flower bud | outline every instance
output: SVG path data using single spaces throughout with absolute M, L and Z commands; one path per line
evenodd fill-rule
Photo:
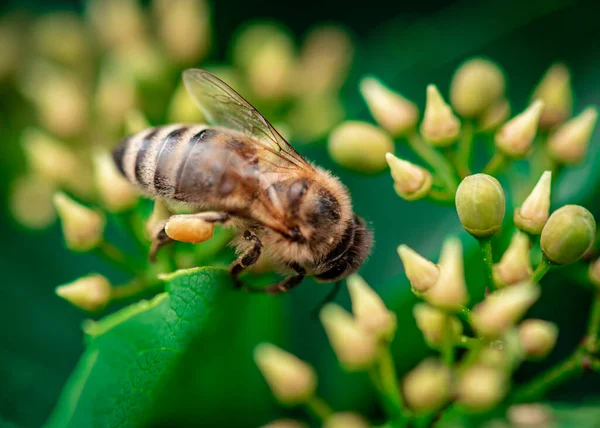
M 493 271 L 494 282 L 500 286 L 512 285 L 526 280 L 530 278 L 533 272 L 530 257 L 530 241 L 528 236 L 520 231 L 516 231 L 512 238 L 509 246 L 503 255 L 499 263 L 494 266 Z
M 57 287 L 55 291 L 57 295 L 68 301 L 75 306 L 89 312 L 98 312 L 105 308 L 111 299 L 112 289 L 111 285 L 107 279 L 101 275 L 97 274 L 93 274 L 81 278 L 71 283 Z
M 433 359 L 427 359 L 406 375 L 402 386 L 404 398 L 408 406 L 417 413 L 425 413 L 433 411 L 441 407 L 450 398 L 451 380 L 451 373 L 449 368 L 440 361 Z
M 291 405 L 299 404 L 304 402 L 314 394 L 317 382 L 315 373 L 313 368 L 309 365 L 295 356 L 271 344 L 266 343 L 262 343 L 255 348 L 254 355 L 254 359 L 257 365 L 274 395 L 282 404 Z
M 499 66 L 492 61 L 480 58 L 475 58 L 464 62 L 457 70 L 452 80 L 450 90 L 450 100 L 455 111 L 462 116 L 472 118 L 480 115 L 497 100 L 503 96 L 505 88 L 505 81 L 503 73 Z
M 403 263 L 406 275 L 413 289 L 420 293 L 426 292 L 428 290 L 434 285 L 437 280 L 439 274 L 439 270 L 438 266 L 425 258 L 407 246 L 405 245 L 400 245 L 397 250 L 402 262 Z
M 214 223 L 208 222 L 201 217 L 192 215 L 187 215 L 173 215 L 166 221 L 165 230 L 166 234 L 172 239 L 176 241 L 197 244 L 208 240 L 213 237 L 214 229 Z
M 545 171 L 530 194 L 523 203 L 521 207 L 515 209 L 514 214 L 514 224 L 520 229 L 530 234 L 537 235 L 541 233 L 549 217 L 552 174 L 551 171 Z
M 533 100 L 538 99 L 544 101 L 544 108 L 540 120 L 540 128 L 548 129 L 564 121 L 571 115 L 573 100 L 573 95 L 571 85 L 571 79 L 569 71 L 564 64 L 556 64 L 549 68 L 535 90 L 532 97 Z
M 131 75 L 125 72 L 114 64 L 110 62 L 101 69 L 99 78 L 98 87 L 95 97 L 95 102 L 99 117 L 110 126 L 116 128 L 122 124 L 126 116 L 127 112 L 135 108 L 138 102 L 136 90 L 135 81 Z
M 519 159 L 527 156 L 530 151 L 537 132 L 538 122 L 544 106 L 542 101 L 536 100 L 524 111 L 510 120 L 498 130 L 495 136 L 496 147 L 507 156 Z
M 170 218 L 173 213 L 172 212 L 167 205 L 164 200 L 160 199 L 156 199 L 153 206 L 153 210 L 149 218 L 146 223 L 145 228 L 146 235 L 150 238 L 154 237 L 166 224 L 167 220 Z
M 36 176 L 23 176 L 16 179 L 11 185 L 9 200 L 9 207 L 12 214 L 16 220 L 24 226 L 33 229 L 42 229 L 53 223 L 56 218 L 56 213 L 52 204 L 52 196 L 55 190 L 53 186 L 48 181 Z
M 88 251 L 96 247 L 103 238 L 105 219 L 101 214 L 82 205 L 74 201 L 61 191 L 54 195 L 53 200 L 54 205 L 62 222 L 63 234 L 68 248 L 74 251 Z
M 460 130 L 460 121 L 453 113 L 449 105 L 443 99 L 435 85 L 429 85 L 427 88 L 427 98 L 425 111 L 423 121 L 420 128 L 421 133 L 425 139 L 435 146 L 444 147 L 451 145 L 458 137 Z
M 304 96 L 295 102 L 286 118 L 286 122 L 292 127 L 295 137 L 308 142 L 319 140 L 326 138 L 330 131 L 344 119 L 345 113 L 344 107 L 338 95 L 333 93 L 326 92 L 322 93 L 316 93 L 309 96 Z M 279 126 L 275 127 L 279 130 Z
M 439 274 L 437 279 L 433 286 L 425 293 L 424 298 L 431 304 L 439 308 L 452 311 L 460 310 L 468 301 L 469 297 L 467 293 L 464 275 L 464 270 L 462 248 L 461 241 L 457 238 L 452 237 L 446 239 L 442 248 L 439 264 Z
M 191 64 L 200 61 L 208 51 L 211 39 L 210 18 L 209 8 L 205 0 L 154 0 L 158 25 L 158 31 L 166 52 L 177 62 L 185 64 Z
M 94 172 L 96 187 L 104 205 L 108 211 L 118 213 L 134 207 L 138 200 L 138 194 L 133 185 L 126 180 L 118 170 L 110 154 L 105 151 L 97 151 L 94 155 Z
M 503 124 L 510 116 L 511 109 L 510 104 L 506 99 L 500 99 L 488 107 L 481 115 L 479 121 L 480 130 L 484 132 L 487 131 L 491 131 L 495 130 Z
M 425 303 L 418 303 L 413 308 L 413 314 L 415 318 L 417 326 L 422 333 L 429 346 L 436 347 L 442 346 L 445 342 L 448 331 L 448 323 L 451 323 L 450 331 L 453 343 L 457 342 L 461 337 L 463 328 L 459 320 L 455 316 L 450 315 L 439 309 Z
M 355 121 L 346 121 L 334 129 L 329 138 L 328 149 L 330 156 L 339 164 L 347 168 L 368 173 L 373 173 L 382 171 L 386 165 L 386 153 L 394 151 L 394 144 L 389 135 L 379 128 L 365 122 Z
M 538 359 L 546 357 L 552 350 L 555 346 L 558 334 L 558 327 L 553 323 L 537 319 L 528 319 L 519 324 L 519 334 L 521 346 L 527 357 Z
M 360 90 L 362 95 L 366 102 L 371 113 L 379 125 L 394 137 L 398 137 L 404 135 L 416 127 L 419 117 L 419 112 L 415 104 L 385 86 L 376 79 L 371 77 L 365 77 L 360 83 Z
M 482 365 L 507 371 L 513 370 L 522 362 L 524 355 L 516 328 L 510 328 L 505 334 L 498 339 L 490 342 L 489 345 L 482 349 L 477 357 L 477 362 Z
M 394 183 L 394 187 L 398 195 L 407 200 L 415 200 L 425 198 L 431 188 L 432 180 L 431 173 L 425 169 L 411 163 L 398 158 L 391 153 L 386 153 L 386 160 L 390 168 Z
M 355 413 L 349 412 L 337 412 L 327 418 L 323 425 L 322 424 L 323 428 L 369 428 L 371 425 L 361 416 Z
M 396 318 L 395 314 L 388 310 L 381 298 L 366 282 L 363 278 L 356 274 L 354 274 L 347 278 L 347 283 L 352 303 L 352 310 L 357 324 L 380 339 L 388 341 L 392 339 L 396 330 L 397 326 Z
M 492 408 L 502 400 L 507 392 L 508 380 L 506 374 L 501 370 L 480 365 L 474 365 L 461 374 L 458 381 L 457 388 L 457 402 L 474 411 L 483 412 Z
M 472 324 L 474 328 L 480 336 L 492 338 L 500 336 L 516 323 L 537 300 L 540 294 L 539 286 L 528 283 L 523 283 L 505 288 L 488 295 L 485 300 L 474 307 L 472 313 Z
M 468 176 L 461 182 L 456 192 L 455 201 L 457 211 L 461 223 L 467 232 L 477 238 L 487 238 L 494 235 L 500 229 L 505 213 L 505 198 L 503 190 L 498 180 L 491 176 L 486 174 L 481 173 Z
M 548 407 L 539 403 L 530 403 L 526 404 L 513 405 L 507 409 L 507 418 L 511 425 L 510 426 L 522 428 L 530 427 L 535 428 L 550 427 L 554 426 L 551 408 Z
M 192 124 L 205 122 L 203 114 L 185 88 L 184 84 L 180 84 L 176 89 L 171 99 L 167 114 L 169 122 L 175 123 Z
M 568 264 L 577 261 L 588 249 L 592 244 L 595 238 L 596 232 L 596 225 L 593 215 L 586 209 L 580 206 L 574 205 L 567 205 L 560 208 L 553 213 L 548 220 L 541 234 L 540 245 L 543 252 L 549 261 L 555 264 Z
M 261 428 L 308 428 L 308 426 L 302 422 L 290 419 L 278 419 L 280 420 L 273 421 L 267 424 L 262 426 Z
M 362 328 L 349 314 L 338 305 L 330 303 L 324 306 L 320 313 L 320 317 L 332 347 L 342 365 L 347 371 L 359 371 L 367 368 L 372 364 L 377 352 L 377 344 L 376 337 Z
M 598 113 L 596 107 L 588 107 L 579 115 L 563 124 L 549 137 L 547 145 L 550 156 L 558 162 L 565 164 L 577 164 L 583 160 L 587 152 L 591 137 L 597 121 Z
M 91 0 L 86 3 L 87 8 L 86 13 L 95 31 L 96 35 L 105 48 L 112 48 L 133 43 L 144 37 L 144 19 L 140 4 L 136 1 L 132 0 Z
M 597 259 L 597 260 L 592 263 L 591 264 L 589 268 L 589 277 L 591 281 L 595 286 L 600 288 L 600 258 Z
M 33 28 L 32 35 L 33 43 L 37 51 L 43 55 L 56 61 L 65 64 L 73 65 L 77 66 L 90 61 L 90 49 L 87 47 L 91 44 L 87 36 L 87 30 L 84 24 L 76 14 L 71 12 L 54 12 L 49 14 L 45 14 L 37 18 Z

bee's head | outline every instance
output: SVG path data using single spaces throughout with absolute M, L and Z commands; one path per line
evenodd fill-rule
M 373 242 L 372 232 L 367 228 L 363 219 L 356 215 L 354 215 L 347 228 L 343 237 L 338 244 L 324 259 L 317 267 L 315 278 L 321 281 L 328 282 L 336 281 L 344 278 L 355 272 L 363 263 L 370 253 Z

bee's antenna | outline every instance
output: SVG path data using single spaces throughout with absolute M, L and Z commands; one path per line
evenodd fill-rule
M 334 300 L 341 288 L 342 283 L 341 279 L 335 282 L 333 287 L 330 291 L 320 303 L 311 312 L 311 318 L 316 319 L 318 318 L 321 309 L 328 303 Z

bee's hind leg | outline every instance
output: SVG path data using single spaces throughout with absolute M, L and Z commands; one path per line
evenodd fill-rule
M 230 267 L 230 274 L 237 288 L 246 288 L 239 279 L 239 276 L 243 270 L 255 264 L 258 260 L 261 254 L 262 248 L 262 244 L 256 235 L 248 229 L 244 233 L 243 238 L 252 243 L 252 246 L 237 259 Z
M 277 283 L 270 285 L 266 287 L 254 288 L 245 287 L 244 289 L 249 292 L 255 292 L 266 293 L 271 295 L 275 295 L 285 293 L 289 291 L 299 285 L 303 280 L 306 274 L 305 269 L 299 265 L 293 264 L 290 266 L 296 271 L 297 275 L 292 275 L 287 277 L 281 281 Z

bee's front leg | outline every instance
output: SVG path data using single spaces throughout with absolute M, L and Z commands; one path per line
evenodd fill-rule
M 290 266 L 296 271 L 297 275 L 289 276 L 279 282 L 266 287 L 257 288 L 253 288 L 245 287 L 244 289 L 249 292 L 255 292 L 266 293 L 271 295 L 275 295 L 284 293 L 289 291 L 298 285 L 302 282 L 306 274 L 305 269 L 299 265 L 295 264 Z
M 262 248 L 262 244 L 256 235 L 249 230 L 245 230 L 243 237 L 244 239 L 252 243 L 252 246 L 237 259 L 230 267 L 230 273 L 237 288 L 246 288 L 239 279 L 239 276 L 243 270 L 255 264 L 258 260 L 261 254 Z

